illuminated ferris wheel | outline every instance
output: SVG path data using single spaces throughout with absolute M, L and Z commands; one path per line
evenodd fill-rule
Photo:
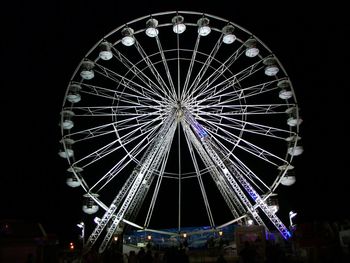
M 268 227 L 273 226 L 287 239 L 291 234 L 276 214 L 278 208 L 269 201 L 280 185 L 292 185 L 295 181 L 292 159 L 303 152 L 298 128 L 302 121 L 291 81 L 279 60 L 265 44 L 253 34 L 235 23 L 213 15 L 187 11 L 173 11 L 153 14 L 138 18 L 117 28 L 98 41 L 84 57 L 72 76 L 65 94 L 61 115 L 61 149 L 58 154 L 69 162 L 67 184 L 72 187 L 82 187 L 85 193 L 83 197 L 83 211 L 89 214 L 98 213 L 101 217 L 85 244 L 88 251 L 100 238 L 100 252 L 104 251 L 113 236 L 126 225 L 145 230 L 153 231 L 152 222 L 160 200 L 175 200 L 175 206 L 169 205 L 168 210 L 176 210 L 176 227 L 180 234 L 184 218 L 191 215 L 183 211 L 185 184 L 191 181 L 199 189 L 191 194 L 198 194 L 208 223 L 214 231 L 230 224 L 246 224 L 250 222 Z M 219 223 L 210 192 L 214 187 L 228 211 L 230 220 Z M 169 188 L 176 189 L 176 198 L 159 196 Z

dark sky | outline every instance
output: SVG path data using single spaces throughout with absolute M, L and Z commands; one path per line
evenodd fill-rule
M 195 4 L 188 1 L 149 1 L 121 3 L 121 1 L 34 1 L 11 1 L 10 5 L 2 9 L 2 38 L 1 91 L 2 123 L 1 127 L 2 149 L 0 180 L 2 207 L 0 211 L 0 219 L 9 218 L 29 219 L 43 222 L 50 232 L 70 232 L 81 218 L 81 191 L 69 188 L 65 185 L 66 162 L 58 156 L 60 133 L 59 121 L 65 89 L 76 67 L 86 52 L 107 33 L 124 23 L 143 15 L 170 10 L 190 10 L 212 14 L 225 18 L 249 30 L 265 42 L 283 64 L 293 83 L 304 122 L 301 127 L 301 135 L 303 139 L 304 154 L 295 160 L 297 180 L 296 184 L 281 194 L 287 208 L 297 210 L 300 221 L 319 219 L 335 220 L 350 216 L 348 201 L 348 140 L 345 127 L 349 119 L 347 106 L 349 58 L 348 49 L 349 23 L 340 6 L 306 6 L 293 1 L 258 1 L 257 5 L 250 1 L 217 1 L 210 3 Z

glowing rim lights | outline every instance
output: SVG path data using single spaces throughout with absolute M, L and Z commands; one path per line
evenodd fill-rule
M 229 25 L 225 26 L 222 30 L 223 34 L 224 34 L 223 39 L 223 43 L 228 44 L 230 44 L 234 42 L 237 38 L 233 33 L 234 29 L 235 28 L 231 25 Z
M 147 28 L 146 31 L 146 35 L 153 38 L 154 37 L 155 37 L 159 34 L 159 30 L 156 28 L 158 24 L 158 21 L 155 19 L 149 19 L 146 23 Z
M 227 44 L 231 44 L 232 43 L 236 40 L 236 36 L 232 34 L 228 34 L 224 36 L 223 39 L 223 43 Z
M 94 66 L 94 63 L 90 61 L 86 61 L 82 63 L 80 75 L 83 79 L 88 80 L 94 78 L 94 71 L 92 70 Z
M 288 175 L 286 176 L 281 179 L 281 184 L 285 186 L 289 186 L 293 185 L 296 181 L 296 177 L 294 176 L 290 176 Z
M 96 213 L 99 209 L 99 207 L 92 198 L 91 195 L 97 198 L 98 196 L 98 194 L 84 194 L 85 202 L 87 202 L 83 204 L 82 209 L 86 214 L 92 214 Z
M 59 153 L 58 153 L 60 157 L 68 159 L 69 158 L 73 156 L 74 155 L 74 151 L 71 149 L 66 149 L 65 151 L 63 150 L 59 151 Z
M 122 35 L 124 36 L 121 41 L 123 45 L 128 46 L 132 46 L 135 42 L 135 40 L 133 36 L 134 30 L 131 28 L 124 28 L 121 32 Z
M 67 100 L 72 103 L 76 103 L 80 101 L 81 99 L 81 95 L 80 97 L 79 91 L 81 90 L 81 86 L 77 84 L 71 84 L 69 87 L 69 91 L 67 95 Z
M 63 129 L 64 129 L 68 130 L 73 128 L 74 126 L 74 124 L 72 120 L 67 119 L 63 121 L 62 124 Z
M 80 187 L 80 182 L 75 177 L 71 176 L 72 177 L 68 177 L 66 180 L 66 184 L 71 187 L 74 188 L 78 187 L 79 185 Z
M 173 32 L 179 34 L 183 33 L 186 29 L 186 25 L 184 24 L 177 24 L 173 26 Z
M 256 57 L 259 53 L 259 49 L 255 46 L 257 45 L 257 41 L 254 39 L 250 39 L 245 43 L 247 44 L 245 44 L 247 48 L 245 52 L 245 54 L 246 56 L 251 58 Z
M 173 26 L 173 31 L 178 34 L 179 34 L 183 33 L 186 29 L 186 25 L 184 24 L 177 24 Z
M 90 80 L 90 79 L 94 78 L 94 72 L 91 70 L 82 70 L 80 74 L 82 78 L 86 80 Z
M 110 60 L 113 56 L 113 54 L 111 50 L 112 45 L 109 43 L 105 41 L 100 44 L 100 50 L 99 57 L 103 60 Z
M 67 185 L 74 188 L 80 186 L 80 182 L 77 177 L 76 173 L 79 173 L 83 171 L 83 169 L 79 167 L 70 167 L 66 170 L 69 172 L 68 176 L 66 180 Z
M 103 60 L 110 60 L 113 56 L 112 52 L 110 51 L 102 51 L 99 53 L 99 57 Z
M 211 30 L 211 28 L 209 26 L 209 19 L 207 18 L 201 18 L 197 21 L 198 29 L 198 34 L 202 36 L 206 36 L 210 34 Z
M 135 39 L 131 36 L 126 36 L 122 38 L 122 44 L 126 46 L 131 46 L 135 43 Z
M 206 36 L 210 34 L 211 30 L 212 29 L 208 26 L 202 26 L 198 28 L 198 34 L 202 36 Z
M 302 123 L 302 119 L 298 118 L 290 117 L 289 119 L 288 117 L 287 124 L 292 127 L 302 124 L 300 123 Z
M 68 130 L 74 127 L 74 124 L 72 120 L 70 119 L 74 116 L 74 112 L 73 112 L 69 110 L 64 110 L 66 111 L 62 111 L 61 113 L 63 117 L 62 126 L 62 128 Z
M 71 93 L 67 95 L 67 100 L 72 103 L 79 103 L 77 102 L 81 101 L 81 97 L 80 94 L 76 93 L 77 94 Z
M 84 204 L 82 208 L 83 212 L 85 212 L 87 214 L 92 214 L 96 213 L 99 209 L 99 206 L 95 204 L 96 205 L 91 205 L 93 206 L 89 207 L 85 205 Z
M 274 57 L 269 57 L 265 59 L 263 63 L 266 65 L 265 69 L 264 71 L 265 75 L 270 76 L 274 76 L 279 72 L 279 68 L 277 67 L 277 63 Z
M 276 205 L 273 205 L 269 206 L 270 210 L 272 213 L 276 213 L 279 209 L 280 208 Z
M 74 152 L 71 148 L 74 143 L 74 140 L 66 138 L 64 140 L 63 138 L 60 142 L 65 145 L 65 149 L 60 150 L 58 154 L 59 154 L 60 157 L 68 159 L 68 158 L 73 157 L 74 153 Z
M 293 94 L 292 91 L 286 90 L 284 89 L 280 91 L 279 94 L 279 98 L 284 99 L 289 99 L 291 98 Z
M 297 156 L 302 154 L 304 150 L 302 146 L 294 146 L 296 147 L 291 147 L 288 149 L 288 153 L 293 156 Z
M 158 29 L 156 28 L 155 28 L 149 27 L 151 28 L 147 28 L 146 31 L 146 35 L 150 37 L 156 37 L 159 33 Z
M 172 18 L 173 28 L 173 32 L 177 34 L 181 34 L 182 33 L 186 30 L 186 25 L 182 22 L 184 22 L 184 20 L 183 16 L 176 16 Z
M 275 65 L 270 65 L 266 67 L 264 73 L 265 71 L 265 75 L 270 76 L 274 76 L 279 72 L 279 68 Z
M 250 47 L 252 48 L 247 48 L 245 54 L 246 56 L 252 58 L 252 57 L 256 57 L 259 53 L 259 49 L 254 47 Z

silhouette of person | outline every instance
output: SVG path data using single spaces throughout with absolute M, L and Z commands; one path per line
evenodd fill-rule
M 137 255 L 138 261 L 141 262 L 142 262 L 142 260 L 146 253 L 145 249 L 142 247 L 141 247 Z
M 137 259 L 136 252 L 133 250 L 132 250 L 129 252 L 128 261 L 126 262 L 131 263 L 137 263 L 138 261 L 138 257 Z

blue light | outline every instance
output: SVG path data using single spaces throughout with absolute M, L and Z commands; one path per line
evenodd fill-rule
M 203 138 L 208 136 L 208 134 L 204 129 L 197 121 L 193 120 L 194 123 L 193 123 L 197 133 L 199 135 L 202 140 Z
M 284 231 L 287 232 L 283 234 L 284 239 L 289 240 L 287 239 L 291 238 L 292 235 L 291 234 L 288 230 Z

